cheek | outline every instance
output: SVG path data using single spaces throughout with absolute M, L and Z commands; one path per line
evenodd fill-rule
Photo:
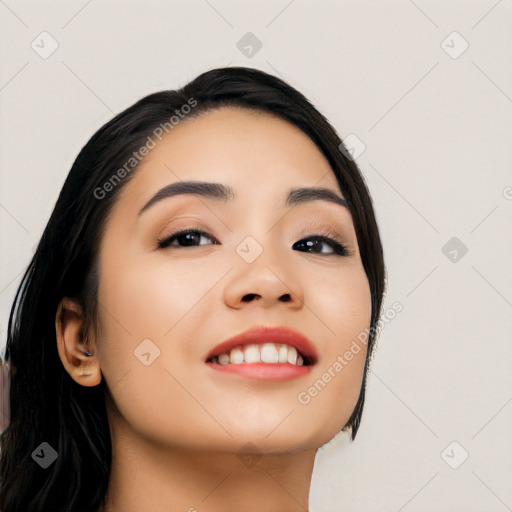
M 134 264 L 122 266 L 120 261 L 103 275 L 99 289 L 101 337 L 98 341 L 98 350 L 103 376 L 117 409 L 133 428 L 147 437 L 157 440 L 189 437 L 196 440 L 216 426 L 200 405 L 190 397 L 202 394 L 195 389 L 198 380 L 195 372 L 202 370 L 198 335 L 201 324 L 210 321 L 213 306 L 211 290 L 228 269 L 191 263 L 184 260 L 175 262 L 171 270 L 168 263 Z M 219 430 L 218 435 L 223 435 L 225 431 Z M 186 418 L 195 420 L 181 421 Z
M 371 295 L 368 281 L 363 269 L 362 270 L 342 275 L 338 283 L 331 283 L 315 295 L 317 301 L 310 303 L 310 309 L 317 315 L 318 332 L 324 334 L 322 346 L 323 350 L 316 369 L 297 395 L 297 402 L 302 410 L 301 415 L 305 418 L 317 418 L 318 429 L 315 440 L 323 445 L 341 430 L 351 416 L 360 394 L 367 352 L 367 345 L 371 316 Z
M 345 344 L 346 350 L 332 351 L 326 356 L 296 395 L 296 417 L 301 419 L 300 424 L 304 426 L 309 433 L 310 447 L 317 447 L 330 441 L 347 423 L 354 410 L 360 394 L 367 351 L 365 344 L 360 343 L 351 345 L 350 341 Z
M 134 345 L 146 338 L 160 339 L 169 333 L 194 306 L 205 296 L 222 274 L 219 268 L 210 268 L 206 265 L 198 264 L 191 265 L 185 261 L 177 262 L 171 267 L 167 262 L 148 262 L 141 259 L 138 264 L 134 263 L 124 267 L 120 265 L 104 276 L 100 285 L 100 299 L 105 305 L 102 316 L 105 321 L 103 326 L 108 338 L 128 335 Z
M 343 351 L 349 346 L 351 339 L 356 337 L 370 327 L 372 307 L 370 287 L 366 275 L 361 267 L 340 274 L 336 279 L 322 280 L 325 284 L 321 287 L 317 287 L 314 293 L 309 294 L 308 306 L 313 314 L 317 319 L 319 333 L 323 333 L 329 340 L 328 345 L 330 349 L 336 348 L 337 351 Z

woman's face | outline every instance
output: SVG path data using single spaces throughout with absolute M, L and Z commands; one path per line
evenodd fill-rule
M 115 407 L 109 409 L 111 425 L 122 424 L 144 438 L 172 448 L 215 449 L 236 452 L 249 442 L 268 453 L 316 448 L 331 439 L 347 423 L 359 396 L 367 348 L 360 341 L 356 352 L 353 341 L 370 326 L 371 304 L 369 285 L 360 258 L 355 231 L 348 208 L 320 198 L 286 207 L 285 200 L 292 188 L 323 187 L 342 197 L 330 165 L 311 140 L 296 127 L 270 114 L 225 107 L 199 118 L 182 121 L 151 151 L 124 189 L 107 222 L 100 253 L 99 334 L 94 349 Z M 285 326 L 305 335 L 312 343 L 319 358 L 306 374 L 287 380 L 219 371 L 204 359 L 217 344 L 254 326 Z M 235 197 L 227 200 L 192 194 L 180 194 L 154 201 L 142 213 L 138 213 L 161 188 L 182 181 L 197 181 L 221 184 L 232 189 Z M 350 253 L 338 254 L 332 243 L 316 241 L 311 237 L 333 233 Z M 178 236 L 161 248 L 158 241 L 186 228 L 205 232 Z

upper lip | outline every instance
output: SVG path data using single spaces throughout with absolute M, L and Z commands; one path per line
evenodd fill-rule
M 232 337 L 222 342 L 213 348 L 206 357 L 206 362 L 217 356 L 224 353 L 229 354 L 233 348 L 245 345 L 253 344 L 258 345 L 266 343 L 285 344 L 294 347 L 303 358 L 305 363 L 314 364 L 318 358 L 314 345 L 308 338 L 298 332 L 286 327 L 280 327 L 256 326 Z

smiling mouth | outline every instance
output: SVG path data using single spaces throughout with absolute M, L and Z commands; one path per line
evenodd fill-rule
M 315 362 L 312 357 L 305 355 L 298 351 L 295 347 L 280 343 L 265 343 L 263 344 L 253 344 L 241 345 L 232 349 L 228 352 L 217 355 L 206 360 L 206 362 L 223 366 L 263 363 L 270 365 L 288 365 L 300 367 L 301 366 L 312 366 Z

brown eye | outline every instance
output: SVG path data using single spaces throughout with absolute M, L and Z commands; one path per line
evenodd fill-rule
M 320 254 L 336 254 L 342 256 L 348 256 L 349 253 L 345 246 L 333 239 L 325 236 L 311 236 L 311 237 L 303 239 L 295 243 L 292 247 L 293 249 L 302 250 L 305 248 L 305 252 L 312 252 Z M 327 251 L 322 250 L 322 246 L 329 245 L 332 249 Z
M 158 241 L 158 245 L 160 248 L 173 247 L 192 247 L 200 245 L 210 245 L 208 244 L 200 244 L 200 240 L 208 239 L 212 241 L 214 245 L 218 245 L 218 241 L 207 233 L 201 230 L 187 228 Z

